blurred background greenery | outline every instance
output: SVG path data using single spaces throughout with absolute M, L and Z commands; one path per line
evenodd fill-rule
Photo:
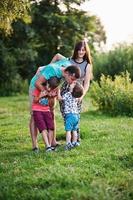
M 0 80 L 0 96 L 6 96 L 28 92 L 29 81 L 39 66 L 48 64 L 57 52 L 62 54 L 67 57 L 70 57 L 74 48 L 75 43 L 84 38 L 86 38 L 90 47 L 93 60 L 94 70 L 94 80 L 100 80 L 101 74 L 110 75 L 113 77 L 118 74 L 127 70 L 130 74 L 132 80 L 133 78 L 133 49 L 132 45 L 120 44 L 115 48 L 107 52 L 103 52 L 103 46 L 106 42 L 106 33 L 100 20 L 97 16 L 83 10 L 81 8 L 82 3 L 86 2 L 88 0 L 31 0 L 1 0 L 0 3 L 0 67 L 1 71 Z

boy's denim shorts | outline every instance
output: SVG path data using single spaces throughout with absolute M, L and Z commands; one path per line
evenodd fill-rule
M 79 114 L 71 113 L 67 113 L 69 114 L 65 114 L 65 130 L 68 131 L 76 131 L 78 129 L 79 119 Z

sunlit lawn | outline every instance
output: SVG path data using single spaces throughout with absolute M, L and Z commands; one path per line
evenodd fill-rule
M 40 150 L 39 154 L 34 154 L 31 150 L 31 141 L 28 128 L 29 119 L 28 104 L 28 96 L 19 96 L 17 97 L 4 97 L 0 98 L 0 200 L 20 200 L 38 199 L 51 200 L 129 200 L 133 199 L 133 118 L 123 117 L 113 117 L 101 114 L 92 106 L 88 97 L 86 97 L 83 106 L 83 112 L 81 116 L 81 127 L 82 139 L 81 146 L 71 151 L 64 151 L 65 137 L 63 125 L 63 121 L 59 112 L 58 105 L 56 110 L 57 128 L 57 137 L 62 145 L 58 148 L 56 152 L 49 153 L 45 153 L 43 143 L 40 134 L 38 139 Z

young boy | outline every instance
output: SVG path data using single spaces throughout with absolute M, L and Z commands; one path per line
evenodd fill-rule
M 39 90 L 36 88 L 34 89 L 32 94 L 33 98 L 32 107 L 33 116 L 35 123 L 36 126 L 39 130 L 42 135 L 43 140 L 46 147 L 46 152 L 54 150 L 53 149 L 51 146 L 52 141 L 53 139 L 54 123 L 53 119 L 52 114 L 50 111 L 50 109 L 48 99 L 48 94 L 51 90 L 52 89 L 56 88 L 59 84 L 59 82 L 58 78 L 54 77 L 53 77 L 49 79 L 47 84 L 45 84 L 47 85 L 42 87 L 44 87 L 44 91 L 43 93 Z M 38 152 L 38 148 L 34 148 L 33 151 Z
M 64 119 L 65 123 L 66 137 L 66 144 L 65 149 L 68 150 L 69 150 L 74 147 L 78 146 L 77 137 L 77 133 L 79 121 L 79 117 L 78 102 L 78 98 L 80 98 L 83 94 L 83 86 L 78 82 L 73 82 L 70 86 L 70 90 L 63 95 L 62 94 L 62 98 L 59 93 L 58 96 L 59 101 L 61 101 L 61 99 L 64 103 L 64 115 L 65 113 Z

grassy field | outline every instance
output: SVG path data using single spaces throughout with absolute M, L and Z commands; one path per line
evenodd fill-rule
M 48 153 L 44 153 L 44 147 L 40 134 L 38 139 L 40 150 L 39 154 L 34 154 L 31 150 L 31 141 L 28 128 L 29 119 L 28 104 L 28 96 L 19 96 L 17 97 L 4 97 L 0 98 L 0 200 L 34 200 L 105 200 L 133 200 L 133 118 L 123 117 L 113 117 L 101 114 L 91 104 L 88 97 L 86 96 L 83 106 L 83 112 L 81 116 L 81 125 L 82 141 L 81 146 L 70 151 L 64 151 L 65 137 L 62 119 L 57 105 L 56 111 L 57 127 L 57 138 L 62 144 L 57 150 L 56 152 Z

